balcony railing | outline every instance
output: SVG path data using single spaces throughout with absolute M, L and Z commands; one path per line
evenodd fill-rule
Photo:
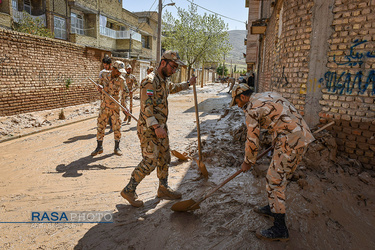
M 34 20 L 39 19 L 41 20 L 44 26 L 46 26 L 46 15 L 44 14 L 38 16 L 34 16 L 29 14 L 25 12 L 21 12 L 17 10 L 13 9 L 13 18 L 16 23 L 21 23 L 19 22 L 27 16 L 25 15 L 31 16 Z
M 141 42 L 141 34 L 138 33 L 133 31 L 128 30 L 124 31 L 117 31 L 106 27 L 100 26 L 100 34 L 105 36 L 110 37 L 114 39 L 130 39 L 130 33 L 131 35 L 132 40 L 136 40 L 140 42 Z
M 116 31 L 106 27 L 100 26 L 100 34 L 111 38 L 116 39 Z

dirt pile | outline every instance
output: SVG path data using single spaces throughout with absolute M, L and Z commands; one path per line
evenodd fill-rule
M 10 116 L 4 117 L 0 117 L 0 140 L 26 134 L 30 132 L 35 132 L 50 127 L 72 122 L 76 120 L 81 120 L 98 114 L 98 109 L 101 102 L 97 101 L 92 103 L 68 107 L 61 109 L 57 109 L 41 111 Z M 60 119 L 60 114 L 63 109 L 64 115 L 66 119 Z

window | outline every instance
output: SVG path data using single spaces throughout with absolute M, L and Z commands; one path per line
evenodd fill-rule
M 71 32 L 74 33 L 82 35 L 84 35 L 84 22 L 83 17 L 74 13 L 71 13 Z
M 143 36 L 142 34 L 142 47 L 145 48 L 150 49 L 149 36 Z
M 12 0 L 12 7 L 13 9 L 18 11 L 18 1 L 16 0 Z
M 24 0 L 24 11 L 25 11 L 30 14 L 31 14 L 31 4 L 30 0 Z
M 54 30 L 55 38 L 64 39 L 65 41 L 66 37 L 66 23 L 65 19 L 57 16 L 54 16 Z

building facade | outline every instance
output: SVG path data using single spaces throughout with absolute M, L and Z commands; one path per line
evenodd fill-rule
M 331 127 L 331 133 L 335 136 L 339 151 L 350 158 L 359 160 L 366 168 L 375 169 L 375 17 L 375 1 L 359 0 L 355 1 L 347 0 L 290 0 L 266 1 L 247 0 L 245 5 L 249 7 L 249 19 L 247 43 L 247 62 L 256 73 L 256 84 L 258 92 L 267 91 L 275 91 L 279 92 L 293 103 L 311 127 L 331 120 L 335 121 L 335 125 Z
M 56 39 L 68 41 L 89 47 L 89 48 L 101 50 L 103 55 L 110 53 L 114 56 L 118 57 L 131 58 L 151 61 L 156 59 L 156 42 L 157 12 L 146 12 L 132 13 L 122 8 L 122 0 L 6 0 L 0 2 L 0 26 L 11 29 L 15 27 L 25 15 L 31 15 L 32 17 L 41 19 L 44 24 L 54 35 Z

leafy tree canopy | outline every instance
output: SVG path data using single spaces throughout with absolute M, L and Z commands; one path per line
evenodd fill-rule
M 181 59 L 187 62 L 189 76 L 191 67 L 206 62 L 216 62 L 222 60 L 223 56 L 231 50 L 231 46 L 229 43 L 228 27 L 223 20 L 215 15 L 206 13 L 202 16 L 197 13 L 197 7 L 191 3 L 187 10 L 178 7 L 178 18 L 174 18 L 170 12 L 166 11 L 163 17 L 163 32 L 164 36 L 163 43 L 163 48 L 178 51 Z

